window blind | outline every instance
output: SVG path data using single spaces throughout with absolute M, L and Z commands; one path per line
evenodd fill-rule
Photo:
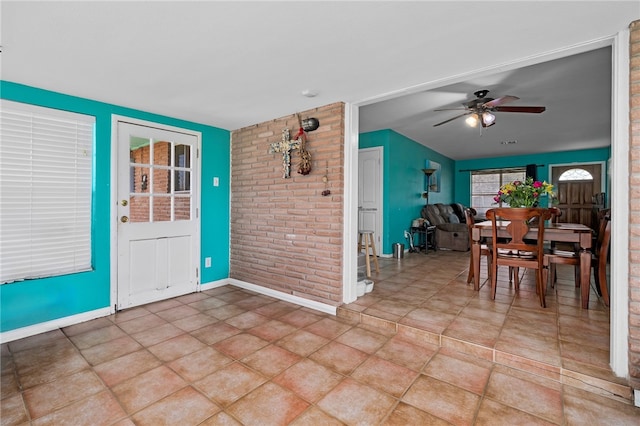
M 500 188 L 504 183 L 518 179 L 524 180 L 526 174 L 525 168 L 517 167 L 519 168 L 501 169 L 487 169 L 479 171 L 471 171 L 471 194 L 472 206 L 477 212 L 477 217 L 484 217 L 487 210 L 496 207 L 500 207 L 496 203 L 494 199 Z
M 91 219 L 93 154 L 95 117 L 2 100 L 0 106 L 0 283 L 74 273 L 91 269 Z

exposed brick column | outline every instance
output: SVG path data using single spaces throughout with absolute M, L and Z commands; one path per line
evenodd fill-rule
M 306 147 L 312 157 L 312 172 L 306 176 L 297 173 L 300 158 L 297 150 L 291 152 L 291 178 L 283 179 L 282 153 L 269 154 L 270 143 L 281 141 L 283 128 L 290 128 L 292 138 L 298 133 L 299 124 L 295 114 L 241 129 L 232 132 L 231 161 L 231 214 L 230 277 L 243 281 L 336 306 L 342 303 L 342 271 L 344 188 L 344 103 L 337 103 L 300 113 L 301 118 L 319 118 L 320 128 L 308 134 Z M 328 183 L 331 194 L 323 197 L 325 170 L 328 170 Z
M 630 219 L 629 290 L 629 362 L 630 386 L 635 389 L 640 389 L 640 21 L 635 21 L 630 26 L 630 174 L 630 195 L 629 199 Z

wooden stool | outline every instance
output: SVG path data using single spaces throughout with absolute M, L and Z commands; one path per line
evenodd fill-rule
M 370 260 L 369 247 L 371 247 L 372 254 L 376 272 L 379 273 L 379 266 L 375 247 L 374 236 L 374 232 L 369 230 L 359 230 L 358 245 L 358 252 L 362 252 L 362 240 L 364 235 L 364 242 L 366 266 L 366 270 L 367 278 L 371 278 L 371 271 Z

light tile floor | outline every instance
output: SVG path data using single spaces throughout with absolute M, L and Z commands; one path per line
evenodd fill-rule
M 626 383 L 613 377 L 605 365 L 608 354 L 608 313 L 595 298 L 589 311 L 580 310 L 572 283 L 561 276 L 556 293 L 550 291 L 547 310 L 539 308 L 526 275 L 518 295 L 502 281 L 497 302 L 490 300 L 486 286 L 478 293 L 469 288 L 466 283 L 467 254 L 442 252 L 410 255 L 401 260 L 383 259 L 373 292 L 344 307 L 337 318 L 230 286 L 226 286 L 122 311 L 117 314 L 1 345 L 2 364 L 1 425 L 241 425 L 395 425 L 640 424 L 640 410 L 615 393 Z

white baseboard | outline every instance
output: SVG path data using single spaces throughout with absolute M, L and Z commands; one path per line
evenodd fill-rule
M 0 343 L 5 343 L 39 334 L 80 323 L 102 317 L 108 316 L 113 313 L 111 306 L 99 309 L 90 311 L 41 323 L 4 332 L 0 333 Z
M 225 279 L 218 280 L 202 284 L 200 284 L 200 287 L 199 291 L 209 290 L 212 289 L 231 284 L 229 278 L 225 278 Z
M 280 300 L 288 302 L 322 312 L 336 316 L 337 307 L 286 293 L 257 285 L 234 279 L 229 279 L 229 284 L 238 287 L 246 289 L 257 293 L 276 298 Z

